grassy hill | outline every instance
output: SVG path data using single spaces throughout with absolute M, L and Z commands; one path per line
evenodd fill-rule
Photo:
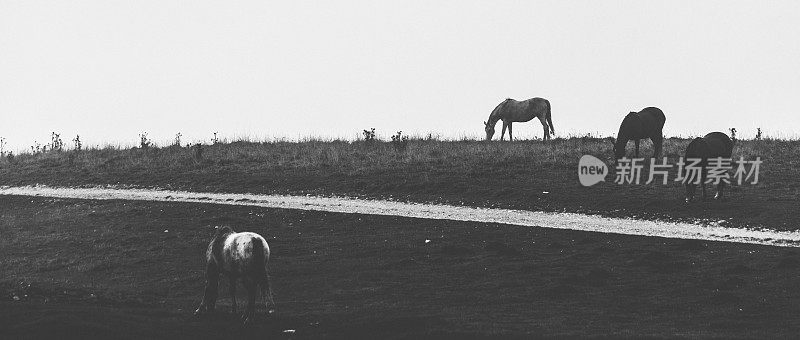
M 577 162 L 582 155 L 591 154 L 608 161 L 611 156 L 611 145 L 607 139 L 585 137 L 542 141 L 487 142 L 474 140 L 444 141 L 433 139 L 414 139 L 406 141 L 373 141 L 236 142 L 186 147 L 177 146 L 119 149 L 114 147 L 26 154 L 0 160 L 0 185 L 20 185 L 43 184 L 54 186 L 126 185 L 200 191 L 330 195 L 338 195 L 551 211 L 567 211 L 642 218 L 711 221 L 724 220 L 724 224 L 739 226 L 763 226 L 779 229 L 795 229 L 793 213 L 800 195 L 800 140 L 738 140 L 734 148 L 734 158 L 762 159 L 759 184 L 727 187 L 726 200 L 683 203 L 683 189 L 679 183 L 640 185 L 620 185 L 613 183 L 613 173 L 604 182 L 588 188 L 581 186 L 577 179 Z M 665 140 L 664 154 L 673 165 L 684 152 L 689 139 L 670 138 Z M 643 141 L 640 156 L 652 156 L 651 144 Z M 629 143 L 628 156 L 633 156 L 633 143 Z M 712 197 L 715 190 L 708 185 Z M 676 178 L 674 168 L 670 178 Z

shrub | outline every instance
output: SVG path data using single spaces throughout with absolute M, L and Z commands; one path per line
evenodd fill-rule
M 72 140 L 74 143 L 74 149 L 77 151 L 81 151 L 82 149 L 82 143 L 80 139 L 79 135 L 76 135 L 76 138 Z
M 51 137 L 50 150 L 53 151 L 59 152 L 63 150 L 63 142 L 59 134 L 55 133 L 56 132 L 51 132 Z
M 399 152 L 403 152 L 406 150 L 408 142 L 408 136 L 404 136 L 402 135 L 402 131 L 398 131 L 396 134 L 391 137 L 391 142 L 394 147 L 395 150 Z
M 34 154 L 46 151 L 46 146 L 42 147 L 42 146 L 38 141 L 34 141 L 34 145 L 31 146 L 31 153 Z
M 63 142 L 58 133 L 52 132 L 51 135 L 51 142 L 49 146 L 50 151 L 54 151 L 59 152 L 63 150 Z
M 147 149 L 152 146 L 152 142 L 147 136 L 147 132 L 143 132 L 139 135 L 140 139 L 140 148 L 143 149 Z
M 363 130 L 364 140 L 367 141 L 372 141 L 376 140 L 376 137 L 375 128 L 371 128 L 370 130 Z
M 200 143 L 196 143 L 194 146 L 194 158 L 199 161 L 200 160 L 202 160 L 202 144 Z

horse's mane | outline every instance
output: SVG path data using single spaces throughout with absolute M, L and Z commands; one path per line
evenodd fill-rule
M 627 137 L 628 139 L 629 131 L 632 127 L 632 124 L 636 124 L 633 122 L 639 122 L 640 117 L 639 117 L 638 113 L 634 112 L 630 112 L 624 117 L 622 122 L 621 122 L 619 130 L 617 136 L 617 140 L 621 142 L 626 140 Z
M 507 98 L 495 107 L 495 108 L 490 114 L 488 123 L 491 124 L 496 121 L 500 118 L 496 118 L 499 112 L 503 110 L 503 106 L 504 107 L 512 100 L 511 98 Z

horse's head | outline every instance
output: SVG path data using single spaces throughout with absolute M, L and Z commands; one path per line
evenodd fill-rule
M 488 124 L 485 120 L 484 123 L 484 127 L 486 134 L 486 141 L 491 140 L 495 132 L 494 125 Z
M 703 138 L 697 137 L 689 143 L 686 149 L 684 159 L 687 163 L 687 167 L 684 167 L 680 176 L 685 178 L 689 174 L 688 165 L 691 159 L 705 159 L 708 155 L 710 151 L 708 149 L 707 143 Z M 692 178 L 686 180 L 685 185 L 685 200 L 687 203 L 693 200 L 695 195 L 696 185 Z M 704 167 L 705 161 L 701 161 L 699 164 L 700 167 Z
M 227 236 L 229 234 L 235 233 L 234 232 L 231 227 L 227 226 L 216 226 L 215 229 L 215 234 L 214 239 Z
M 611 143 L 612 147 L 614 159 L 615 164 L 617 161 L 625 156 L 625 146 L 623 145 L 618 145 L 616 139 L 612 137 L 608 137 L 607 140 Z

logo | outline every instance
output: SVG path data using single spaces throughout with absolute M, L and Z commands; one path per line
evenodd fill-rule
M 579 159 L 578 174 L 579 180 L 582 185 L 588 187 L 605 180 L 605 178 L 608 173 L 608 168 L 602 160 L 590 155 L 584 155 Z
M 657 181 L 656 176 L 660 177 L 662 185 L 668 185 L 671 170 L 677 165 L 677 177 L 673 181 L 685 184 L 707 184 L 712 183 L 716 185 L 721 183 L 742 185 L 748 181 L 754 185 L 759 183 L 759 170 L 763 162 L 759 156 L 752 160 L 746 160 L 740 156 L 738 160 L 720 157 L 703 159 L 697 158 L 679 158 L 677 164 L 670 164 L 665 156 L 660 163 L 654 158 L 649 159 L 649 165 L 645 158 L 635 158 L 631 159 L 624 157 L 616 162 L 614 184 L 640 184 L 644 173 L 647 179 L 643 184 L 649 184 Z M 603 161 L 591 155 L 584 155 L 579 159 L 578 173 L 579 180 L 582 185 L 588 187 L 603 181 L 610 170 Z

